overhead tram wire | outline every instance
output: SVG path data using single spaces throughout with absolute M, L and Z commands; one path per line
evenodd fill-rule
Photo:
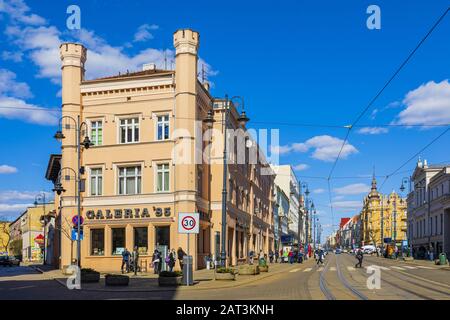
M 390 174 L 387 175 L 381 185 L 380 189 L 381 189 L 389 178 L 394 175 L 399 171 L 411 161 L 416 158 L 424 151 L 432 145 L 443 136 L 448 132 L 450 131 L 450 126 L 448 126 L 447 129 L 442 132 L 436 137 L 412 156 L 407 160 L 399 167 Z
M 355 125 L 357 124 L 367 111 L 371 108 L 374 103 L 389 85 L 404 67 L 410 60 L 416 52 L 421 46 L 425 41 L 432 33 L 448 13 L 450 9 L 449 6 L 441 16 L 440 16 L 427 33 L 410 53 L 384 85 L 371 100 L 367 106 L 365 107 L 352 124 L 348 126 L 348 131 L 342 145 L 339 153 L 333 165 L 328 178 L 331 178 L 337 163 L 339 161 L 342 151 L 344 147 L 347 142 L 350 132 Z

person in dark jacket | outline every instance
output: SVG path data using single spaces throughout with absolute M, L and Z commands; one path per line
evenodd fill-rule
M 154 271 L 154 274 L 159 274 L 161 270 L 161 253 L 156 249 L 155 248 L 152 258 L 152 263 Z
M 175 265 L 175 261 L 176 261 L 175 257 L 176 253 L 174 249 L 172 249 L 169 253 L 168 258 L 169 263 L 168 261 L 168 263 L 169 271 L 172 272 Z
M 183 259 L 186 254 L 180 246 L 177 251 L 177 258 L 178 258 L 181 270 L 182 272 L 183 270 Z
M 121 272 L 124 273 L 124 265 L 126 268 L 126 273 L 128 273 L 130 268 L 129 262 L 130 256 L 130 252 L 129 252 L 126 247 L 125 249 L 122 253 L 122 259 Z
M 356 257 L 358 261 L 358 263 L 356 263 L 355 268 L 357 268 L 359 264 L 360 269 L 361 268 L 362 268 L 363 257 L 363 253 L 361 249 L 358 249 L 357 254 L 356 252 Z

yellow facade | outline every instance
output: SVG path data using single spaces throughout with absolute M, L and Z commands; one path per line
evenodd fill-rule
M 95 145 L 81 151 L 81 165 L 86 169 L 81 179 L 85 181 L 85 189 L 81 194 L 81 213 L 85 220 L 83 228 L 84 238 L 81 242 L 81 266 L 107 271 L 120 270 L 122 249 L 127 248 L 130 252 L 138 242 L 142 259 L 150 263 L 152 251 L 160 244 L 176 250 L 179 246 L 187 252 L 187 235 L 178 233 L 178 213 L 200 212 L 200 234 L 190 236 L 189 247 L 194 260 L 194 268 L 204 267 L 204 256 L 214 254 L 216 248 L 215 235 L 221 232 L 221 212 L 223 167 L 221 150 L 207 152 L 209 144 L 224 140 L 221 126 L 224 109 L 217 100 L 214 107 L 206 84 L 200 83 L 197 78 L 199 34 L 191 30 L 180 30 L 174 33 L 175 70 L 158 70 L 151 68 L 142 71 L 88 81 L 84 79 L 84 64 L 88 56 L 87 50 L 80 44 L 67 43 L 60 46 L 62 65 L 62 132 L 65 137 L 62 142 L 61 182 L 65 191 L 61 196 L 61 227 L 64 234 L 70 235 L 72 227 L 71 219 L 77 212 L 76 186 L 77 156 L 74 121 L 79 116 L 88 135 Z M 226 235 L 228 264 L 237 264 L 257 242 L 266 253 L 273 245 L 273 229 L 271 195 L 273 180 L 271 176 L 262 175 L 259 170 L 267 165 L 229 165 L 227 180 L 229 188 Z M 67 236 L 61 235 L 61 267 L 70 264 L 76 257 L 76 243 Z M 201 121 L 213 109 L 215 133 L 209 141 L 204 139 L 208 126 Z M 230 125 L 238 126 L 236 109 L 232 106 Z M 159 130 L 160 126 L 169 128 L 167 136 Z
M 383 246 L 383 238 L 390 238 L 397 243 L 407 239 L 406 232 L 406 200 L 400 197 L 397 193 L 393 192 L 388 195 L 383 195 L 378 192 L 375 177 L 372 181 L 372 187 L 370 193 L 364 198 L 363 207 L 361 213 L 361 241 L 363 245 L 374 245 L 379 247 Z
M 0 255 L 5 254 L 9 252 L 8 248 L 9 240 L 10 242 L 9 222 L 6 222 L 0 221 Z

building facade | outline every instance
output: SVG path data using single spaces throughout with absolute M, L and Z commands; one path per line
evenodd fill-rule
M 292 240 L 291 243 L 299 243 L 300 231 L 301 220 L 300 211 L 300 188 L 299 183 L 290 165 L 281 165 L 277 166 L 272 166 L 275 173 L 275 183 L 284 193 L 288 197 L 289 201 L 289 211 L 287 216 L 288 230 L 288 234 Z
M 377 191 L 377 180 L 373 176 L 371 190 L 367 196 L 363 199 L 363 207 L 360 215 L 361 223 L 361 245 L 373 245 L 379 247 L 384 247 L 384 239 L 392 239 L 388 242 L 391 244 L 394 243 L 400 247 L 403 241 L 407 240 L 406 231 L 406 200 L 394 191 L 388 195 L 383 195 Z
M 275 184 L 275 203 L 277 210 L 277 215 L 273 217 L 275 217 L 275 221 L 274 225 L 276 226 L 275 228 L 277 235 L 276 234 L 277 243 L 276 250 L 280 250 L 282 242 L 289 236 L 288 227 L 289 205 L 289 198 L 280 187 Z
M 48 177 L 59 177 L 65 192 L 54 199 L 58 204 L 61 234 L 70 234 L 72 227 L 71 220 L 77 211 L 76 185 L 77 157 L 74 123 L 79 118 L 93 145 L 88 149 L 81 148 L 80 161 L 83 168 L 80 179 L 84 182 L 81 197 L 81 213 L 84 218 L 81 252 L 81 265 L 99 270 L 120 270 L 122 250 L 138 248 L 142 262 L 150 263 L 152 251 L 157 248 L 165 254 L 167 250 L 181 248 L 186 252 L 189 246 L 195 269 L 205 267 L 205 256 L 218 256 L 221 236 L 226 238 L 227 264 L 235 265 L 244 261 L 249 250 L 269 250 L 274 245 L 273 214 L 273 176 L 263 173 L 268 166 L 260 152 L 257 161 L 251 164 L 247 157 L 242 164 L 232 160 L 238 158 L 234 148 L 228 151 L 226 233 L 222 236 L 222 207 L 224 118 L 229 110 L 228 130 L 235 129 L 246 131 L 237 120 L 239 115 L 233 103 L 211 97 L 208 83 L 201 83 L 197 78 L 199 33 L 187 29 L 174 32 L 175 70 L 159 70 L 152 64 L 145 64 L 142 71 L 86 81 L 84 66 L 89 53 L 81 44 L 65 43 L 60 46 L 62 65 L 62 142 L 60 166 L 49 166 Z M 178 233 L 178 213 L 195 213 L 200 213 L 200 234 L 190 237 L 189 244 L 187 235 Z M 61 267 L 73 263 L 77 244 L 68 237 L 61 236 Z M 215 134 L 207 136 L 210 129 L 203 121 L 210 112 L 215 120 L 212 130 Z M 253 143 L 246 151 L 253 152 L 259 147 Z
M 428 165 L 426 160 L 423 161 L 419 160 L 411 178 L 412 189 L 408 196 L 407 216 L 408 220 L 408 237 L 412 244 L 414 258 L 426 258 L 426 254 L 428 250 L 433 253 L 435 258 L 444 251 L 448 256 L 450 249 L 450 165 Z

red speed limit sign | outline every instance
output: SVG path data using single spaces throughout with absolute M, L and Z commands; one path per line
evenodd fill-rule
M 178 222 L 178 232 L 181 233 L 192 233 L 196 234 L 199 233 L 199 214 L 197 213 L 179 213 Z

